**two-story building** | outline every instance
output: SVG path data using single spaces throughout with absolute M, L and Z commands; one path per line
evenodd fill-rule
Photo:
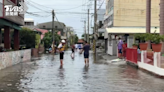
M 105 35 L 105 39 L 106 43 L 107 43 L 105 47 L 108 54 L 112 55 L 116 55 L 117 53 L 117 38 L 121 37 L 123 41 L 124 40 L 127 41 L 128 45 L 128 47 L 131 47 L 134 42 L 133 37 L 131 34 L 140 33 L 146 33 L 146 0 L 106 0 L 106 13 L 104 17 L 104 27 L 106 28 Z M 151 32 L 153 32 L 156 30 L 156 32 L 159 32 L 159 6 L 160 0 L 151 0 Z M 157 29 L 155 29 L 156 27 Z
M 25 18 L 24 21 L 24 26 L 22 27 L 26 27 L 32 30 L 35 28 L 36 28 L 34 24 L 34 19 L 30 18 Z
M 19 29 L 20 31 L 21 27 L 19 27 L 24 25 L 24 14 L 18 14 L 20 13 L 13 11 L 15 10 L 8 12 L 10 11 L 6 10 L 5 6 L 9 5 L 11 6 L 12 4 L 12 7 L 16 6 L 16 7 L 20 6 L 19 1 L 25 1 L 23 0 L 0 0 L 0 43 L 2 43 L 2 39 L 4 39 L 4 47 L 5 49 L 9 49 L 11 48 L 11 44 L 10 31 L 13 30 L 14 30 L 14 49 L 17 50 L 19 49 Z M 4 32 L 4 38 L 2 38 L 2 32 Z
M 67 40 L 68 45 L 69 47 L 72 43 L 72 41 L 71 37 L 75 35 L 73 27 L 67 26 L 65 29 L 64 36 Z
M 105 43 L 104 38 L 104 34 L 105 30 L 104 25 L 104 21 L 105 9 L 101 9 L 97 10 L 97 18 L 98 32 L 99 36 L 97 41 L 96 44 L 97 47 L 104 46 Z
M 30 29 L 40 34 L 41 36 L 41 41 L 44 37 L 46 32 L 47 34 L 49 31 L 44 29 L 40 29 L 36 26 L 35 25 L 34 19 L 30 18 L 25 18 L 24 21 L 24 26 L 22 26 Z
M 55 21 L 54 24 L 54 30 L 59 33 L 61 33 L 58 35 L 64 36 L 64 32 L 66 25 L 64 23 Z M 45 29 L 49 31 L 52 31 L 53 26 L 52 28 L 52 22 L 44 22 L 46 23 L 42 23 L 35 26 L 40 29 Z

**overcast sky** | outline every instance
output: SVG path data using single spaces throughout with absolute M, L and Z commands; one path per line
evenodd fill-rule
M 74 14 L 69 12 L 83 13 L 86 12 L 87 14 L 86 8 L 87 10 L 87 6 L 86 5 L 90 4 L 93 7 L 90 7 L 92 14 L 93 12 L 93 8 L 94 0 L 25 0 L 27 1 L 28 9 L 29 7 L 28 12 L 38 12 L 36 13 L 42 16 L 42 17 L 30 15 L 28 14 L 25 15 L 25 18 L 33 18 L 35 22 L 35 24 L 40 23 L 52 21 L 52 16 L 50 12 L 54 9 L 57 17 L 59 21 L 65 23 L 66 26 L 72 26 L 75 30 L 76 34 L 80 37 L 84 32 L 84 23 L 81 21 L 88 16 L 84 14 Z M 98 4 L 100 5 L 103 1 L 104 0 L 98 0 Z M 102 7 L 103 9 L 105 6 L 105 2 Z M 66 13 L 61 13 L 63 12 L 68 12 Z M 90 2 L 90 3 L 87 2 L 91 1 Z M 82 6 L 83 4 L 84 6 Z M 92 33 L 91 31 L 90 33 Z

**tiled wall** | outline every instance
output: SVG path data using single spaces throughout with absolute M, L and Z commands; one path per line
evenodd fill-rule
M 25 62 L 26 61 L 31 60 L 31 49 L 27 49 L 29 50 L 24 50 L 9 52 L 4 52 L 0 53 L 0 70 L 13 65 L 17 64 L 21 62 Z M 24 58 L 21 58 L 22 57 Z

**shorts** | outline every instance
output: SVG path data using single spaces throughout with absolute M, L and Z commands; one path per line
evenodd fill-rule
M 59 54 L 61 60 L 62 59 L 64 58 L 64 52 L 60 52 L 60 56 Z
M 119 49 L 119 53 L 123 54 L 122 53 L 122 49 Z
M 72 49 L 72 53 L 74 53 L 74 49 Z
M 89 58 L 89 54 L 85 53 L 84 54 L 84 58 Z

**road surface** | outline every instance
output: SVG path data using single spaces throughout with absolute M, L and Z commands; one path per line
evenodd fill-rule
M 51 55 L 43 55 L 40 60 L 27 62 L 26 63 L 22 63 L 11 67 L 0 71 L 0 92 L 164 92 L 164 80 L 162 79 L 157 78 L 151 75 L 141 71 L 135 68 L 125 64 L 120 65 L 116 65 L 93 62 L 93 57 L 91 53 L 90 56 L 90 65 L 85 67 L 84 62 L 83 56 L 81 53 L 81 55 L 76 52 L 76 55 L 75 60 L 72 60 L 70 56 L 71 51 L 67 51 L 68 52 L 65 52 L 64 64 L 62 68 L 60 65 L 59 58 L 58 54 L 52 58 L 53 56 Z

